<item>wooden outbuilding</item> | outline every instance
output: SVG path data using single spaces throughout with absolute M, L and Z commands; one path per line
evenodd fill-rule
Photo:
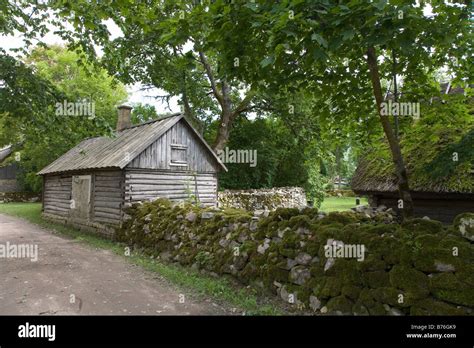
M 415 187 L 411 192 L 414 208 L 414 213 L 415 217 L 428 217 L 448 224 L 452 223 L 455 217 L 459 214 L 469 212 L 474 212 L 474 190 L 467 190 L 458 192 L 427 185 L 426 187 Z M 397 182 L 395 176 L 389 176 L 382 178 L 367 175 L 366 167 L 371 165 L 367 163 L 363 163 L 358 166 L 352 182 L 352 189 L 357 195 L 368 196 L 369 206 L 377 207 L 382 205 L 391 208 L 395 211 L 399 212 L 399 196 L 397 188 Z M 474 170 L 472 174 L 474 177 Z
M 16 192 L 20 192 L 20 186 L 17 181 L 18 165 L 16 162 L 8 162 L 7 159 L 12 156 L 12 146 L 10 145 L 0 149 L 0 194 L 5 193 Z
M 425 105 L 425 112 L 419 120 L 414 122 L 400 135 L 402 151 L 404 153 L 415 217 L 427 217 L 446 223 L 452 223 L 454 218 L 459 214 L 467 212 L 474 212 L 474 158 L 473 154 L 474 134 L 474 105 L 472 97 L 468 96 L 465 89 L 447 83 L 441 85 L 441 93 L 447 95 L 444 99 L 433 96 L 429 107 Z M 401 213 L 400 196 L 398 192 L 398 182 L 388 146 L 383 139 L 384 148 L 376 150 L 372 149 L 362 156 L 351 181 L 351 189 L 358 195 L 367 196 L 371 206 L 375 207 L 383 205 Z M 464 104 L 452 102 L 450 98 L 459 98 Z
M 111 235 L 124 219 L 124 208 L 134 203 L 152 200 L 162 197 L 175 201 L 194 200 L 205 206 L 217 206 L 218 171 L 227 170 L 225 166 L 201 136 L 185 118 L 183 114 L 176 114 L 137 125 L 131 126 L 131 107 L 119 106 L 116 137 L 97 137 L 84 140 L 38 173 L 43 176 L 43 216 L 82 228 Z

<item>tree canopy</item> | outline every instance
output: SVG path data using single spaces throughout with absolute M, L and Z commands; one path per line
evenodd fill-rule
M 259 167 L 223 174 L 222 181 L 228 187 L 264 187 L 268 185 L 305 184 L 311 197 L 318 197 L 327 180 L 354 170 L 346 159 L 361 156 L 370 148 L 386 145 L 393 165 L 385 167 L 396 174 L 399 194 L 405 205 L 405 216 L 412 214 L 410 190 L 411 161 L 405 158 L 406 136 L 416 128 L 422 134 L 432 134 L 433 123 L 383 114 L 383 105 L 390 97 L 393 102 L 424 103 L 439 92 L 439 83 L 433 77 L 442 73 L 451 77 L 451 83 L 464 87 L 472 82 L 472 30 L 468 5 L 461 1 L 431 1 L 428 13 L 426 5 L 409 0 L 341 1 L 318 0 L 252 1 L 171 1 L 99 2 L 65 0 L 27 5 L 9 1 L 1 4 L 0 30 L 7 35 L 20 30 L 30 44 L 36 33 L 45 34 L 50 23 L 67 43 L 70 51 L 56 52 L 56 48 L 34 50 L 24 65 L 3 53 L 2 79 L 7 82 L 0 98 L 14 102 L 5 107 L 1 121 L 19 138 L 23 137 L 26 129 L 45 130 L 53 124 L 62 134 L 78 129 L 66 144 L 77 142 L 80 137 L 109 132 L 112 112 L 108 111 L 122 96 L 116 80 L 162 89 L 166 94 L 155 96 L 165 102 L 177 96 L 186 116 L 218 151 L 227 146 L 258 149 L 262 156 Z M 48 102 L 64 98 L 93 98 L 100 101 L 98 117 L 82 121 L 58 119 L 51 111 Z M 158 115 L 152 107 L 138 104 L 133 114 L 134 122 L 142 122 Z M 112 38 L 109 29 L 112 22 L 122 33 Z M 10 120 L 13 110 L 23 120 L 15 126 Z M 23 94 L 29 96 L 28 103 L 17 97 Z M 108 88 L 111 84 L 118 88 L 118 93 Z M 235 173 L 243 174 L 239 184 Z M 46 92 L 34 95 L 40 88 Z M 27 120 L 29 111 L 35 116 Z M 21 83 L 35 77 L 31 83 Z M 287 175 L 292 169 L 295 177 Z
M 95 136 L 110 134 L 115 127 L 117 114 L 116 106 L 126 98 L 127 94 L 124 87 L 107 74 L 105 70 L 97 70 L 92 74 L 78 62 L 78 54 L 58 46 L 47 48 L 38 47 L 30 52 L 24 63 L 4 55 L 5 60 L 16 68 L 10 70 L 6 64 L 1 66 L 0 80 L 5 82 L 0 91 L 0 122 L 3 126 L 0 132 L 0 141 L 2 145 L 12 144 L 20 153 L 21 182 L 26 189 L 37 191 L 41 189 L 41 178 L 36 176 L 36 172 L 60 156 L 85 138 Z M 61 106 L 68 105 L 86 104 L 92 107 L 93 114 L 67 113 Z
M 435 70 L 444 66 L 451 68 L 454 75 L 454 82 L 466 83 L 472 76 L 472 61 L 466 58 L 472 57 L 472 31 L 470 27 L 468 6 L 461 2 L 432 1 L 432 16 L 425 15 L 423 6 L 416 6 L 410 1 L 371 1 L 353 0 L 349 2 L 288 0 L 280 2 L 261 1 L 236 3 L 216 2 L 209 6 L 209 12 L 213 15 L 212 30 L 219 51 L 225 53 L 222 68 L 232 76 L 248 83 L 259 83 L 270 88 L 281 86 L 295 86 L 316 89 L 321 96 L 327 96 L 325 103 L 332 117 L 342 116 L 341 122 L 355 115 L 354 110 L 365 116 L 376 111 L 388 143 L 398 181 L 398 189 L 405 217 L 414 214 L 406 167 L 398 139 L 390 119 L 380 113 L 384 98 L 382 88 L 382 79 L 389 80 L 398 74 L 413 83 L 405 85 L 404 94 L 410 96 L 410 85 L 414 84 L 426 94 L 433 93 L 430 77 Z M 238 70 L 232 64 L 232 57 L 241 57 L 242 65 Z

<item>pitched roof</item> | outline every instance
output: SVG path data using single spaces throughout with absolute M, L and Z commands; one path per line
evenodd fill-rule
M 116 138 L 101 137 L 89 138 L 84 140 L 59 158 L 41 170 L 38 175 L 88 169 L 123 168 L 150 145 L 164 134 L 168 130 L 178 122 L 183 119 L 191 128 L 203 144 L 210 152 L 220 166 L 225 170 L 227 169 L 214 152 L 199 134 L 189 123 L 182 114 L 176 114 L 166 117 L 133 126 L 116 133 Z
M 472 117 L 470 104 L 442 103 L 434 103 L 425 109 L 423 117 L 404 129 L 400 137 L 400 145 L 404 158 L 411 191 L 416 192 L 474 194 L 474 154 L 472 150 L 474 146 L 474 118 Z M 351 189 L 358 193 L 393 192 L 398 190 L 397 179 L 393 162 L 386 139 L 382 138 L 380 142 L 375 142 L 372 146 L 360 159 L 356 170 L 351 181 Z M 452 159 L 454 154 L 457 154 L 456 160 Z
M 5 147 L 0 149 L 0 163 L 4 161 L 12 152 L 12 147 L 13 146 L 9 145 Z
M 380 159 L 362 159 L 359 163 L 351 181 L 351 189 L 357 193 L 394 192 L 398 192 L 398 181 L 396 176 L 393 172 L 387 173 L 374 173 L 374 168 L 380 163 L 374 163 L 374 161 L 380 161 Z M 408 170 L 411 191 L 416 192 L 445 193 L 451 193 L 474 194 L 474 186 L 467 185 L 460 189 L 451 185 L 450 180 L 419 180 L 419 178 Z M 464 176 L 466 177 L 471 176 L 471 182 L 474 182 L 474 169 L 468 169 Z

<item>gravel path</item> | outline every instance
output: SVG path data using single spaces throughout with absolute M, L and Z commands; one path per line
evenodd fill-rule
M 108 250 L 98 249 L 61 236 L 55 235 L 52 232 L 18 218 L 0 214 L 0 315 L 34 315 L 43 314 L 76 315 L 211 315 L 231 314 L 226 309 L 208 300 L 204 301 L 197 300 L 190 294 L 177 288 L 155 273 L 146 271 L 139 267 L 127 262 L 124 258 Z M 20 244 L 34 245 L 29 258 L 12 257 L 11 252 Z M 2 252 L 10 244 L 10 257 L 2 257 Z M 37 261 L 32 261 L 35 245 L 38 247 Z

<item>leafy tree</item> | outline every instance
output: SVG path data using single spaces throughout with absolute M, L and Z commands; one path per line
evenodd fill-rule
M 252 121 L 245 118 L 241 118 L 235 122 L 233 133 L 223 152 L 240 150 L 249 151 L 256 151 L 256 166 L 253 166 L 249 163 L 225 163 L 230 171 L 219 174 L 219 188 L 228 189 L 268 188 L 273 186 L 277 172 L 277 168 L 278 164 L 281 159 L 280 152 L 278 148 L 274 137 L 269 137 L 269 132 L 276 128 L 271 120 L 260 118 Z M 215 121 L 210 128 L 217 132 L 218 126 Z
M 47 119 L 46 111 L 50 105 L 56 101 L 60 101 L 64 96 L 51 82 L 43 78 L 39 78 L 29 66 L 9 55 L 4 52 L 0 57 L 0 121 L 2 125 L 0 129 L 0 144 L 4 145 L 20 143 L 23 139 L 22 136 L 24 131 L 31 127 L 37 126 L 40 130 L 44 130 Z
M 33 3 L 35 2 L 8 0 L 4 0 L 0 2 L 0 33 L 3 35 L 9 35 L 21 33 L 24 40 L 27 46 L 31 44 L 36 37 L 45 35 L 48 31 L 47 22 L 49 15 L 46 11 L 48 7 L 46 3 L 42 2 Z M 19 50 L 23 50 L 26 48 L 21 48 Z
M 158 115 L 154 106 L 153 105 L 137 103 L 137 104 L 133 105 L 132 114 L 131 113 L 132 124 L 138 124 L 152 120 L 158 118 Z
M 168 100 L 171 96 L 179 96 L 184 113 L 197 128 L 201 128 L 199 123 L 208 120 L 212 115 L 219 114 L 219 126 L 212 142 L 215 150 L 221 150 L 228 140 L 233 125 L 237 118 L 257 107 L 254 102 L 257 91 L 251 85 L 242 84 L 239 80 L 231 78 L 220 67 L 222 59 L 227 58 L 213 48 L 213 43 L 216 39 L 209 30 L 209 24 L 213 19 L 203 5 L 198 2 L 186 2 L 178 3 L 174 1 L 146 2 L 122 2 L 104 3 L 81 0 L 54 2 L 52 6 L 60 17 L 55 24 L 63 28 L 60 32 L 74 47 L 81 47 L 90 58 L 97 60 L 94 44 L 103 48 L 104 56 L 100 61 L 115 76 L 125 83 L 138 81 L 164 90 L 170 93 L 160 97 Z M 109 18 L 123 31 L 123 36 L 112 40 L 104 21 Z M 64 19 L 74 26 L 73 32 L 63 25 Z M 233 65 L 238 65 L 239 61 L 234 61 Z
M 373 1 L 353 0 L 348 2 L 320 0 L 310 1 L 292 0 L 276 2 L 258 1 L 252 2 L 213 2 L 208 9 L 213 36 L 221 39 L 214 42 L 215 49 L 229 59 L 222 59 L 220 67 L 228 74 L 247 83 L 260 83 L 270 89 L 283 85 L 296 85 L 313 88 L 322 96 L 327 96 L 327 108 L 335 118 L 341 116 L 340 122 L 345 122 L 344 111 L 351 110 L 348 115 L 353 116 L 355 110 L 364 111 L 358 121 L 363 122 L 363 115 L 377 115 L 389 147 L 398 180 L 399 194 L 404 203 L 404 216 L 412 216 L 413 210 L 407 173 L 399 142 L 389 118 L 380 112 L 384 99 L 381 80 L 390 80 L 394 73 L 401 75 L 408 81 L 412 81 L 426 91 L 432 91 L 427 84 L 431 72 L 445 64 L 455 71 L 457 81 L 472 77 L 472 62 L 467 58 L 472 56 L 472 34 L 469 21 L 469 7 L 460 2 L 431 1 L 433 16 L 425 16 L 422 6 L 415 6 L 413 1 Z M 241 57 L 241 66 L 238 70 L 233 66 L 230 57 Z
M 324 197 L 324 188 L 329 180 L 323 172 L 325 167 L 332 161 L 331 149 L 334 143 L 332 136 L 328 138 L 321 132 L 319 115 L 313 108 L 315 97 L 309 93 L 302 91 L 297 93 L 266 96 L 266 100 L 269 105 L 268 110 L 262 116 L 252 121 L 244 118 L 236 122 L 228 144 L 229 149 L 246 149 L 257 150 L 259 164 L 255 167 L 251 167 L 247 164 L 227 164 L 229 172 L 220 174 L 220 187 L 236 189 L 277 187 L 284 186 L 300 186 L 305 188 L 308 199 L 314 201 L 318 206 Z M 208 136 L 213 137 L 212 131 Z
M 4 87 L 0 89 L 0 123 L 3 127 L 0 133 L 1 144 L 20 144 L 21 159 L 20 163 L 21 173 L 20 181 L 28 190 L 39 191 L 41 187 L 41 179 L 35 175 L 38 171 L 87 137 L 111 134 L 115 126 L 117 114 L 116 105 L 123 101 L 127 95 L 124 86 L 116 83 L 104 70 L 99 70 L 91 75 L 87 69 L 78 64 L 78 55 L 59 46 L 48 48 L 38 47 L 32 51 L 19 68 L 10 71 L 3 64 L 0 69 L 0 80 L 4 81 Z M 68 114 L 62 111 L 58 112 L 64 104 L 85 102 L 93 104 L 93 114 Z M 10 64 L 15 64 L 12 58 Z

